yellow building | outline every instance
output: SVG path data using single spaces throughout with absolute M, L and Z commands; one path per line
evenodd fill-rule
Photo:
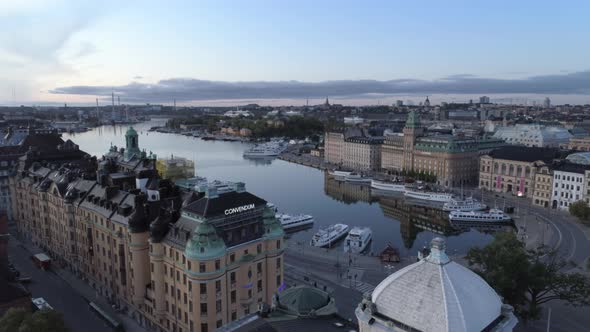
M 179 157 L 174 157 L 172 154 L 171 157 L 167 159 L 158 159 L 156 163 L 156 168 L 160 176 L 164 179 L 169 179 L 174 180 L 194 177 L 195 173 L 195 167 L 193 161 L 185 158 Z

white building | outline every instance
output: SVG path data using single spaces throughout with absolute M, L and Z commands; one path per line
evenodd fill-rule
M 568 162 L 554 168 L 553 177 L 553 187 L 551 199 L 551 204 L 552 208 L 564 209 L 568 209 L 569 205 L 575 202 L 586 198 L 586 186 L 585 173 L 590 167 L 589 165 L 585 165 Z
M 231 110 L 224 113 L 224 116 L 234 118 L 242 116 L 245 117 L 249 117 L 253 115 L 248 111 L 238 110 Z
M 445 252 L 445 241 L 441 238 L 435 238 L 432 242 L 429 256 L 390 275 L 376 287 L 370 298 L 365 298 L 355 311 L 358 320 L 360 332 L 415 331 L 432 332 L 503 331 L 512 331 L 518 322 L 511 306 L 503 304 L 498 294 L 479 276 L 469 269 L 451 261 Z
M 567 129 L 560 127 L 537 125 L 539 124 L 518 124 L 513 126 L 509 126 L 499 127 L 494 134 L 494 137 L 503 139 L 507 144 L 522 145 L 532 147 L 558 147 L 562 144 L 567 144 L 572 136 Z

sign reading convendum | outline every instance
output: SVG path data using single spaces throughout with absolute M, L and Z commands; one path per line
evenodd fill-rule
M 236 213 L 247 211 L 255 208 L 255 204 L 247 204 L 249 205 L 245 205 L 228 209 L 225 210 L 225 215 L 230 215 Z

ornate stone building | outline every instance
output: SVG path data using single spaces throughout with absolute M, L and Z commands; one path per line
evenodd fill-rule
M 382 147 L 381 168 L 386 171 L 394 174 L 406 172 L 424 173 L 436 176 L 438 184 L 451 187 L 455 187 L 464 184 L 476 184 L 478 171 L 478 163 L 477 158 L 479 154 L 480 148 L 488 148 L 488 141 L 479 141 L 472 138 L 443 135 L 424 136 L 424 129 L 420 123 L 419 118 L 414 112 L 410 112 L 402 133 L 386 136 Z
M 182 190 L 167 180 L 159 179 L 155 167 L 155 156 L 139 149 L 138 134 L 131 128 L 126 132 L 126 148 L 112 147 L 98 163 L 71 143 L 66 142 L 60 151 L 34 151 L 21 157 L 18 172 L 9 180 L 18 231 L 44 249 L 59 264 L 70 269 L 118 306 L 126 308 L 141 325 L 157 331 L 212 331 L 220 326 L 252 312 L 260 302 L 270 303 L 274 292 L 282 286 L 283 230 L 263 200 L 245 191 L 243 184 L 236 184 L 232 191 L 221 193 L 204 185 L 196 191 Z

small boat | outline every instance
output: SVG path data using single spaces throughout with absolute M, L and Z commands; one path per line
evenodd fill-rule
M 472 197 L 468 197 L 463 199 L 454 199 L 454 198 L 449 201 L 444 203 L 443 207 L 443 211 L 465 211 L 463 212 L 470 211 L 477 211 L 486 210 L 487 206 Z
M 257 145 L 245 151 L 243 154 L 244 157 L 268 157 L 273 156 L 271 157 L 277 156 L 286 150 L 286 145 L 282 142 L 273 141 L 266 143 Z
M 312 225 L 314 222 L 313 216 L 304 214 L 296 215 L 283 214 L 277 213 L 276 217 L 282 225 L 284 230 L 287 231 L 301 228 Z
M 408 197 L 423 200 L 438 202 L 449 202 L 453 197 L 451 193 L 441 192 L 429 191 L 413 188 L 411 189 L 406 189 L 404 193 L 405 196 Z
M 348 176 L 353 172 L 350 171 L 334 170 L 330 170 L 329 172 L 328 170 L 329 175 L 334 176 L 332 177 L 344 178 Z
M 369 183 L 371 182 L 371 178 L 363 177 L 362 174 L 354 172 L 351 172 L 349 175 L 345 176 L 345 180 L 346 182 L 363 183 Z
M 480 222 L 485 223 L 492 222 L 511 222 L 512 218 L 499 209 L 493 208 L 486 212 L 484 211 L 451 211 L 449 214 L 449 220 L 453 222 Z
M 388 182 L 371 179 L 371 188 L 372 188 L 385 191 L 400 192 L 405 192 L 405 184 L 400 182 Z
M 372 232 L 370 228 L 366 227 L 353 227 L 348 234 L 345 239 L 344 246 L 344 252 L 356 253 L 360 253 L 364 251 L 367 247 L 372 238 Z
M 312 238 L 311 243 L 312 246 L 321 247 L 331 246 L 335 242 L 345 236 L 349 231 L 349 226 L 345 224 L 333 224 L 324 229 L 320 229 Z

